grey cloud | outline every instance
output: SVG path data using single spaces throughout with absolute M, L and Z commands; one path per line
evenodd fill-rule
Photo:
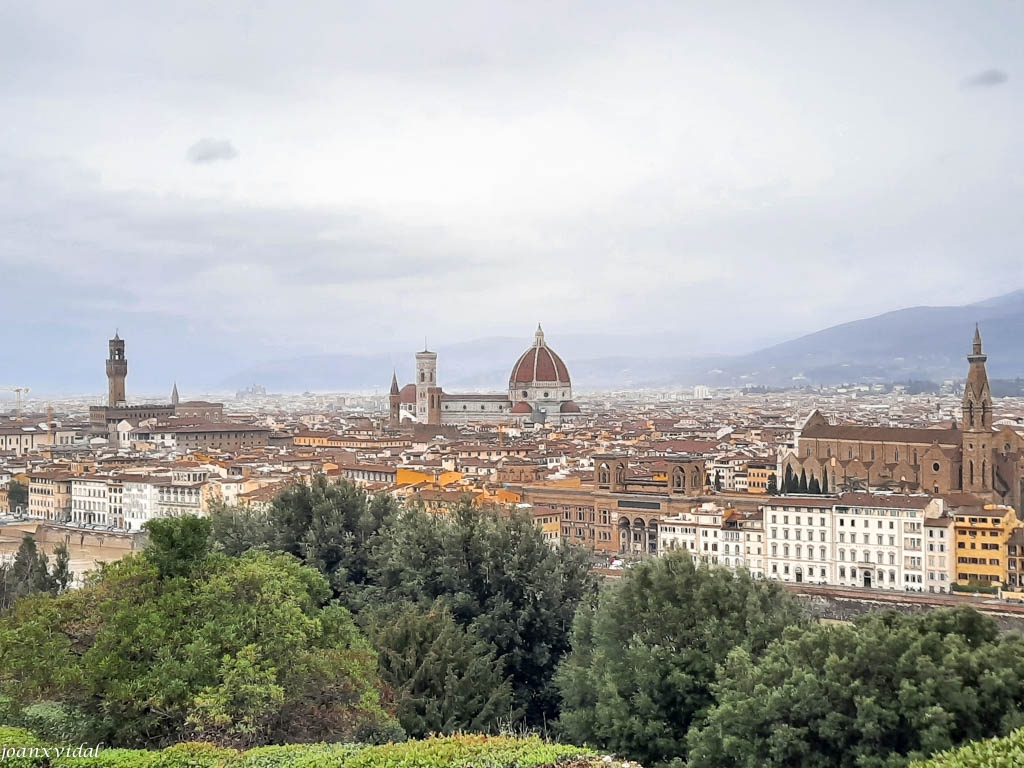
M 988 69 L 975 74 L 969 77 L 964 80 L 963 87 L 968 88 L 980 88 L 998 86 L 1007 82 L 1009 78 L 1005 72 L 997 69 Z
M 187 152 L 187 159 L 194 164 L 207 164 L 223 160 L 230 160 L 238 157 L 238 151 L 229 140 L 224 139 L 204 138 L 192 145 Z

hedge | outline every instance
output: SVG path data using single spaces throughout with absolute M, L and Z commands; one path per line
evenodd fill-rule
M 574 762 L 578 765 L 597 765 L 596 753 L 576 747 L 549 743 L 536 737 L 518 738 L 469 735 L 438 738 L 376 746 L 328 744 L 269 746 L 239 751 L 200 742 L 181 743 L 158 751 L 118 749 L 100 749 L 95 757 L 46 756 L 42 751 L 44 746 L 30 731 L 0 727 L 0 748 L 25 748 L 24 757 L 8 757 L 1 765 L 16 768 L 447 768 L 472 764 L 476 768 L 536 768 Z

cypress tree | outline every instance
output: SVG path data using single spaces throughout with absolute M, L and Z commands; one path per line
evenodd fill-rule
M 821 484 L 821 494 L 829 494 L 829 480 L 828 475 L 827 468 L 823 468 L 823 476 Z
M 808 483 L 807 479 L 806 470 L 807 469 L 803 468 L 801 470 L 798 489 L 800 493 L 808 493 L 809 491 Z

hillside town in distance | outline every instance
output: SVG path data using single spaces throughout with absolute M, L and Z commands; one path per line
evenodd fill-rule
M 415 353 L 415 379 L 407 384 L 391 373 L 388 395 L 272 395 L 257 385 L 221 403 L 181 397 L 175 384 L 167 402 L 139 402 L 129 392 L 130 339 L 115 335 L 108 343 L 105 403 L 30 399 L 31 390 L 20 386 L 0 424 L 0 557 L 10 559 L 27 531 L 47 549 L 68 544 L 77 572 L 140 548 L 143 525 L 156 518 L 206 514 L 214 503 L 265 508 L 282 489 L 319 473 L 422 506 L 438 516 L 467 498 L 478 506 L 531 515 L 552 547 L 568 542 L 593 550 L 594 566 L 610 574 L 638 560 L 681 549 L 699 560 L 794 584 L 935 594 L 962 591 L 1024 598 L 1024 529 L 1017 515 L 1024 493 L 1024 398 L 991 398 L 981 331 L 966 327 L 964 380 L 945 382 L 941 394 L 913 394 L 905 388 L 862 385 L 785 391 L 720 390 L 588 392 L 575 389 L 570 370 L 538 326 L 532 342 L 511 365 L 507 391 L 493 394 L 448 392 L 443 386 L 444 361 L 427 349 Z

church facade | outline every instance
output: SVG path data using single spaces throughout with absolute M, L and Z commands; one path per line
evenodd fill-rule
M 969 368 L 962 401 L 960 424 L 947 429 L 901 428 L 833 425 L 818 411 L 813 412 L 797 434 L 794 451 L 781 460 L 782 481 L 790 475 L 817 479 L 824 493 L 858 486 L 945 495 L 962 493 L 974 496 L 985 503 L 1007 504 L 1019 510 L 1024 493 L 1024 438 L 1008 425 L 996 430 L 993 424 L 993 409 L 980 332 L 976 328 L 971 354 L 967 357 Z
M 507 393 L 493 394 L 457 394 L 445 392 L 437 381 L 437 352 L 424 350 L 416 354 L 415 381 L 399 388 L 397 375 L 393 375 L 389 398 L 389 425 L 396 429 L 409 422 L 440 425 L 483 424 L 552 424 L 573 423 L 583 418 L 580 408 L 573 402 L 571 380 L 565 363 L 547 344 L 542 328 L 538 325 L 533 344 L 516 361 L 511 372 Z

